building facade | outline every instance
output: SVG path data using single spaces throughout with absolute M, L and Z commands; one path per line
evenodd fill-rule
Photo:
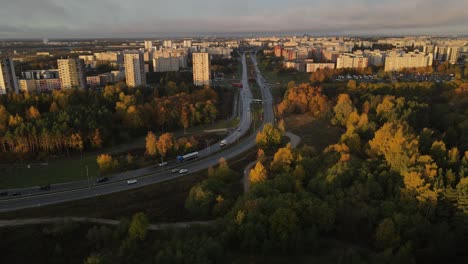
M 320 70 L 327 69 L 333 69 L 335 68 L 335 64 L 333 63 L 306 63 L 306 72 L 311 73 L 312 73 L 320 69 Z
M 385 71 L 397 71 L 401 70 L 405 68 L 416 68 L 423 67 L 432 66 L 433 60 L 433 55 L 429 54 L 413 52 L 406 53 L 401 51 L 394 51 L 387 55 L 385 62 Z
M 347 53 L 345 54 L 341 54 L 337 59 L 337 64 L 336 68 L 338 69 L 345 68 L 364 68 L 368 67 L 368 58 L 366 58 L 361 55 L 351 54 Z
M 193 81 L 196 86 L 210 85 L 210 63 L 209 54 L 207 53 L 193 53 L 192 57 L 193 59 Z
M 60 80 L 62 89 L 66 89 L 77 88 L 84 89 L 86 88 L 85 69 L 85 65 L 83 59 L 77 59 L 69 58 L 67 59 L 61 59 L 57 60 Z
M 125 70 L 126 84 L 130 87 L 134 87 L 144 85 L 146 85 L 146 79 L 144 59 L 142 54 L 138 52 L 134 52 L 132 53 L 128 53 L 124 54 L 124 62 Z
M 19 88 L 17 80 L 15 73 L 14 64 L 12 60 L 8 58 L 2 58 L 4 59 L 0 59 L 0 94 L 5 94 L 11 92 L 19 93 Z

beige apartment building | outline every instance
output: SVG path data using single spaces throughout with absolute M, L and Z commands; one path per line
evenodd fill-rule
M 57 59 L 60 80 L 62 89 L 68 89 L 75 88 L 86 89 L 86 84 L 84 62 L 82 59 L 77 59 L 70 58 L 66 59 Z
M 210 63 L 209 54 L 207 53 L 193 53 L 192 57 L 193 59 L 193 81 L 196 86 L 210 85 Z
M 425 53 L 421 53 L 413 52 L 406 53 L 402 51 L 393 51 L 386 56 L 385 63 L 385 71 L 398 71 L 404 68 L 414 68 L 432 66 L 433 60 L 433 55 L 431 54 L 426 55 Z
M 124 56 L 125 75 L 126 79 L 126 84 L 130 87 L 135 87 L 139 86 L 146 85 L 146 81 L 145 68 L 144 59 L 142 54 L 138 52 L 133 53 L 125 53 Z
M 345 53 L 346 54 L 341 54 L 337 59 L 336 69 L 347 68 L 364 68 L 368 67 L 368 58 L 364 57 L 360 55 Z
M 18 93 L 19 89 L 17 79 L 15 73 L 14 64 L 12 60 L 8 58 L 2 58 L 4 59 L 0 59 L 0 94 L 5 94 L 10 92 L 14 92 Z

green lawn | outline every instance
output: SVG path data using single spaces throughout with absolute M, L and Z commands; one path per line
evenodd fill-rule
M 88 172 L 89 176 L 94 178 L 98 177 L 98 169 L 96 161 L 96 154 L 90 154 L 83 157 L 83 160 L 79 157 L 48 162 L 47 165 L 39 163 L 8 165 L 0 165 L 0 189 L 13 188 L 20 188 L 33 186 L 37 186 L 56 183 L 73 181 L 86 179 L 86 164 L 88 167 Z
M 330 125 L 329 121 L 324 119 L 318 119 L 308 114 L 304 114 L 300 115 L 290 115 L 285 118 L 285 124 L 286 130 L 290 131 L 295 134 L 301 137 L 301 143 L 305 144 L 312 147 L 317 151 L 321 151 L 331 144 L 337 143 L 343 132 L 337 127 Z

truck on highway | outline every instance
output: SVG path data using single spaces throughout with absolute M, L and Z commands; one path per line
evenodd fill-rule
M 220 147 L 222 148 L 226 146 L 227 144 L 227 140 L 222 140 L 219 144 Z
M 198 152 L 192 152 L 194 153 L 190 153 L 182 156 L 178 156 L 177 159 L 180 163 L 181 163 L 192 160 L 198 158 L 199 154 Z

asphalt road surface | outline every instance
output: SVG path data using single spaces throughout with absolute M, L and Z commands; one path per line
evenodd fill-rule
M 184 176 L 190 173 L 200 171 L 208 168 L 208 167 L 217 165 L 220 158 L 230 159 L 242 154 L 255 146 L 255 141 L 256 133 L 240 140 L 250 128 L 252 122 L 250 110 L 250 106 L 252 95 L 248 83 L 246 55 L 242 54 L 241 58 L 243 66 L 242 77 L 243 88 L 240 93 L 241 112 L 239 128 L 225 139 L 228 143 L 227 149 L 222 150 L 219 144 L 213 145 L 203 150 L 199 151 L 199 158 L 192 162 L 179 164 L 177 161 L 170 161 L 166 166 L 162 168 L 157 165 L 136 170 L 113 175 L 108 182 L 98 184 L 93 181 L 84 181 L 74 182 L 52 185 L 50 191 L 39 191 L 38 187 L 18 190 L 8 190 L 10 193 L 18 191 L 22 194 L 18 196 L 5 196 L 0 198 L 0 212 L 11 211 L 26 208 L 37 207 L 103 195 L 128 190 L 169 180 Z M 264 103 L 264 117 L 262 126 L 259 129 L 263 128 L 263 124 L 274 121 L 274 117 L 272 105 L 272 99 L 270 87 L 265 86 L 263 77 L 257 73 L 257 82 L 261 88 L 262 96 Z M 173 168 L 188 169 L 187 174 L 174 173 L 170 172 Z M 137 183 L 133 184 L 126 184 L 128 179 L 138 179 Z M 251 61 L 256 64 L 254 54 Z

